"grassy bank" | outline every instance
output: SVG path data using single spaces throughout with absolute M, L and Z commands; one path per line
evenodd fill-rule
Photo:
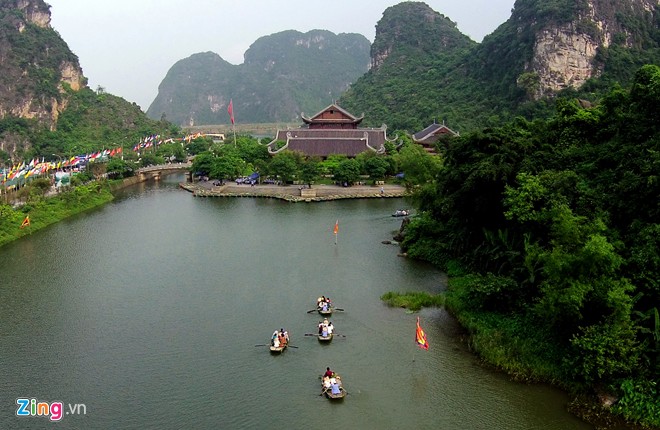
M 481 278 L 468 275 L 450 276 L 447 292 L 435 295 L 424 292 L 389 292 L 380 297 L 388 306 L 405 308 L 413 313 L 425 307 L 445 307 L 469 333 L 468 348 L 482 359 L 484 365 L 495 368 L 506 373 L 518 382 L 531 383 L 548 383 L 561 388 L 569 393 L 571 399 L 567 407 L 570 412 L 592 424 L 598 429 L 628 429 L 645 430 L 658 428 L 651 425 L 634 424 L 615 414 L 611 408 L 604 406 L 596 394 L 590 394 L 588 387 L 580 386 L 573 383 L 564 359 L 567 353 L 553 337 L 551 333 L 540 330 L 543 325 L 523 317 L 493 312 L 476 305 L 470 293 Z
M 74 215 L 104 204 L 114 199 L 107 182 L 101 181 L 78 186 L 51 197 L 37 196 L 31 196 L 24 205 L 15 207 L 5 204 L 0 206 L 0 246 L 1 246 Z M 23 228 L 21 226 L 27 215 L 31 224 Z

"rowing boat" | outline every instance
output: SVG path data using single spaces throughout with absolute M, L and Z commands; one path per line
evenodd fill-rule
M 330 385 L 331 386 L 327 386 L 327 383 L 324 383 L 324 378 L 325 377 L 321 376 L 322 393 L 327 398 L 331 400 L 340 400 L 344 398 L 347 394 L 343 387 L 343 384 L 341 380 L 340 376 L 335 374 L 332 378 L 329 379 Z
M 330 333 L 326 333 L 325 337 L 323 334 L 318 334 L 318 336 L 317 337 L 320 342 L 328 342 L 332 341 L 334 334 Z
M 287 347 L 287 345 L 285 343 L 284 345 L 276 346 L 278 347 L 271 345 L 270 348 L 270 352 L 273 353 L 282 353 Z

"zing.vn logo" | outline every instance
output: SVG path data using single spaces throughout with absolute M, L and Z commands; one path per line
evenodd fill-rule
M 38 401 L 34 398 L 30 399 L 26 398 L 19 398 L 15 400 L 18 407 L 15 414 L 20 417 L 29 416 L 40 416 L 49 417 L 50 421 L 61 421 L 63 414 L 70 415 L 68 414 L 86 415 L 86 404 L 68 404 L 68 411 L 63 411 L 63 402 L 50 402 L 52 403 Z

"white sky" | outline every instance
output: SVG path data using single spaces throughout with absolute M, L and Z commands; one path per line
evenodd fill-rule
M 102 86 L 110 93 L 137 103 L 145 111 L 157 95 L 158 86 L 174 63 L 195 53 L 213 51 L 232 64 L 242 64 L 244 52 L 260 37 L 286 30 L 308 31 L 314 29 L 328 30 L 334 33 L 360 33 L 373 42 L 375 35 L 375 27 L 386 8 L 401 2 L 394 0 L 235 0 L 44 0 L 51 5 L 52 26 L 62 37 L 77 56 L 92 89 Z M 479 42 L 509 18 L 515 0 L 430 0 L 425 2 L 434 10 L 456 22 L 460 31 Z

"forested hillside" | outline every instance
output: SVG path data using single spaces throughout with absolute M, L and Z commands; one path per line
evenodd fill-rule
M 100 88 L 95 91 L 89 89 L 75 54 L 71 52 L 66 43 L 50 25 L 50 7 L 42 0 L 11 0 L 0 2 L 0 118 L 0 168 L 9 168 L 21 162 L 36 158 L 54 160 L 69 157 L 73 154 L 95 151 L 106 148 L 133 145 L 145 136 L 172 130 L 171 124 L 148 119 L 138 106 L 123 99 L 106 93 Z
M 365 112 L 365 121 L 375 125 L 386 123 L 392 129 L 401 129 L 416 132 L 435 121 L 445 120 L 449 128 L 461 132 L 497 124 L 520 115 L 530 118 L 551 114 L 554 97 L 569 96 L 594 101 L 607 92 L 613 83 L 628 87 L 636 70 L 644 64 L 660 64 L 660 41 L 658 3 L 654 0 L 624 0 L 613 2 L 606 0 L 517 0 L 510 18 L 479 44 L 470 41 L 458 31 L 449 19 L 418 2 L 404 2 L 387 9 L 378 23 L 376 36 L 371 53 L 373 68 L 355 83 L 340 99 L 341 105 L 352 112 Z
M 422 215 L 409 225 L 403 245 L 410 256 L 426 259 L 450 271 L 453 275 L 470 274 L 452 281 L 446 304 L 475 335 L 474 346 L 489 360 L 508 370 L 535 379 L 557 382 L 576 391 L 610 396 L 614 401 L 611 411 L 631 421 L 660 426 L 660 292 L 660 66 L 647 65 L 637 71 L 630 90 L 613 89 L 593 108 L 584 108 L 573 100 L 560 100 L 553 118 L 529 122 L 522 119 L 452 139 L 442 148 L 444 164 L 439 175 L 416 195 Z

